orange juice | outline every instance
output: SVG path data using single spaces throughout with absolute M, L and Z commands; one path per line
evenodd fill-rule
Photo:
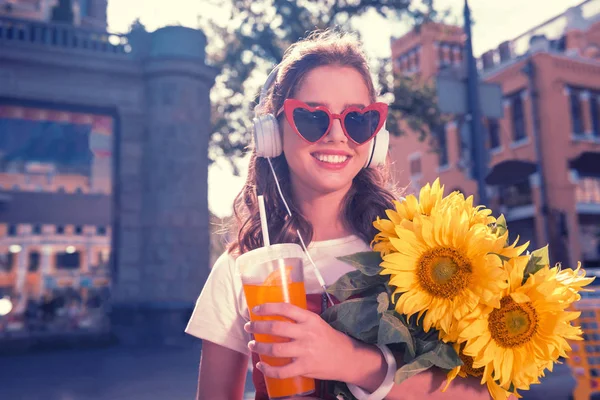
M 270 321 L 274 320 L 285 321 L 290 321 L 286 318 L 277 316 L 256 316 L 251 311 L 253 307 L 260 304 L 271 303 L 285 302 L 284 293 L 287 291 L 289 298 L 289 303 L 305 309 L 307 305 L 304 282 L 294 282 L 286 284 L 286 288 L 282 287 L 281 281 L 277 282 L 268 279 L 263 285 L 256 285 L 244 284 L 244 291 L 247 304 L 250 311 L 250 319 L 253 321 Z M 315 390 L 315 383 L 313 379 L 302 377 L 296 377 L 284 379 L 278 379 L 265 377 L 268 394 L 271 399 L 275 399 L 310 393 Z M 272 366 L 283 366 L 293 361 L 289 358 L 279 358 L 260 355 L 260 360 Z M 266 343 L 285 342 L 289 340 L 277 336 L 261 334 L 255 334 L 255 341 Z M 291 280 L 286 279 L 288 283 Z

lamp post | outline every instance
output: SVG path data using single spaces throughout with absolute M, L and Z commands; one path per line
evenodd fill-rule
M 467 65 L 467 120 L 469 120 L 471 141 L 471 158 L 473 175 L 477 183 L 479 200 L 478 203 L 487 205 L 487 193 L 485 179 L 487 171 L 486 153 L 485 142 L 482 129 L 479 96 L 479 78 L 475 59 L 473 55 L 471 24 L 471 12 L 468 4 L 468 0 L 464 1 L 464 30 L 466 35 L 465 52 L 465 57 Z

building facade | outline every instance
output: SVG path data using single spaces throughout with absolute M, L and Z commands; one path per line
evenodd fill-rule
M 599 2 L 595 0 L 585 2 L 514 39 L 504 42 L 497 48 L 484 53 L 478 61 L 480 80 L 501 86 L 503 102 L 501 118 L 483 118 L 488 165 L 486 180 L 491 207 L 496 214 L 505 213 L 512 234 L 532 242 L 533 249 L 550 243 L 552 260 L 574 268 L 580 260 L 587 269 L 600 268 L 600 108 L 600 27 Z M 420 142 L 410 135 L 392 139 L 391 151 L 397 182 L 411 191 L 439 176 L 448 190 L 457 190 L 477 196 L 477 188 L 470 169 L 468 124 L 464 115 L 452 115 L 442 132 L 433 132 L 432 143 Z M 433 84 L 438 73 L 464 77 L 461 55 L 465 35 L 460 27 L 432 25 L 391 42 L 396 74 L 408 74 L 425 83 Z M 405 61 L 412 48 L 417 54 L 409 56 L 411 63 Z
M 208 148 L 210 128 L 210 91 L 217 71 L 205 63 L 206 36 L 198 30 L 175 26 L 148 33 L 142 25 L 135 23 L 128 34 L 118 35 L 106 32 L 106 0 L 67 2 L 59 1 L 53 3 L 87 4 L 88 16 L 103 20 L 97 25 L 87 24 L 83 17 L 70 23 L 49 21 L 47 14 L 15 16 L 15 10 L 29 9 L 30 3 L 48 4 L 53 2 L 10 1 L 10 12 L 0 3 L 4 15 L 0 17 L 0 297 L 9 299 L 14 307 L 8 315 L 0 316 L 0 340 L 16 337 L 35 337 L 52 329 L 94 333 L 110 331 L 124 341 L 165 341 L 171 336 L 183 336 L 185 322 L 209 272 L 209 217 L 207 197 Z M 78 318 L 68 320 L 58 318 L 71 315 Z

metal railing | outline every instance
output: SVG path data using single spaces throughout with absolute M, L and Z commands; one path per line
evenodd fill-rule
M 24 20 L 6 17 L 0 17 L 0 42 L 10 42 L 76 50 L 94 53 L 123 55 L 128 56 L 132 51 L 126 35 L 114 34 L 107 32 L 81 28 L 72 25 L 29 20 Z
M 484 53 L 478 61 L 478 66 L 482 69 L 489 69 L 503 64 L 508 61 L 513 60 L 527 53 L 529 50 L 531 40 L 534 36 L 543 35 L 549 40 L 551 49 L 562 51 L 562 45 L 563 35 L 568 22 L 568 14 L 568 10 L 534 27 L 512 39 L 502 43 L 496 48 Z M 600 0 L 586 0 L 578 5 L 571 8 L 580 10 L 581 15 L 586 21 L 591 22 L 596 21 L 600 16 Z

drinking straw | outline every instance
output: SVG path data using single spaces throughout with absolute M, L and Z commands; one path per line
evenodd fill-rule
M 260 195 L 258 196 L 259 212 L 261 223 L 261 227 L 264 245 L 266 247 L 270 246 L 270 241 L 269 237 L 267 220 L 266 213 L 264 198 L 264 196 Z

